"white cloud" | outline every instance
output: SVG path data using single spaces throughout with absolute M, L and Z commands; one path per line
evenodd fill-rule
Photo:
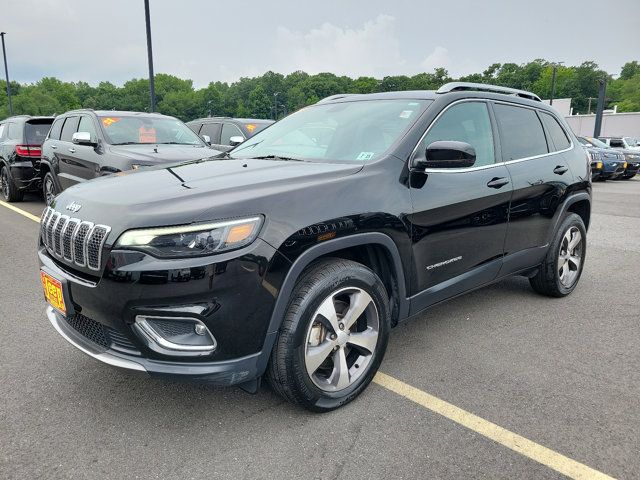
M 401 54 L 400 44 L 395 32 L 395 17 L 381 14 L 373 20 L 365 22 L 362 27 L 355 29 L 339 27 L 331 23 L 325 23 L 306 32 L 293 31 L 282 26 L 277 28 L 274 53 L 278 70 L 287 72 L 303 70 L 309 73 L 328 72 L 356 76 L 379 76 L 387 74 L 396 74 L 403 69 L 405 62 Z
M 441 46 L 436 46 L 434 50 L 422 61 L 421 66 L 425 71 L 429 72 L 437 68 L 441 67 L 447 69 L 447 70 L 451 68 L 451 60 L 449 55 L 449 51 L 445 48 Z

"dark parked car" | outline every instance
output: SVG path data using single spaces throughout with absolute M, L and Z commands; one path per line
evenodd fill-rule
M 220 157 L 110 176 L 65 190 L 43 213 L 38 251 L 50 322 L 67 341 L 99 361 L 128 369 L 222 385 L 236 384 L 255 392 L 264 374 L 277 392 L 294 403 L 315 411 L 328 411 L 351 401 L 368 386 L 383 359 L 391 327 L 431 306 L 512 275 L 529 277 L 533 289 L 544 295 L 563 298 L 576 288 L 584 266 L 591 207 L 590 160 L 563 119 L 532 93 L 487 85 L 450 83 L 435 91 L 392 92 L 362 95 L 334 95 L 289 116 Z M 314 131 L 331 130 L 320 142 Z
M 273 120 L 218 117 L 209 117 L 194 120 L 187 123 L 189 127 L 215 149 L 222 151 L 227 151 L 274 123 Z
M 640 152 L 640 146 L 636 140 L 637 139 L 627 136 L 602 136 L 598 138 L 610 147 L 622 150 L 630 150 Z
M 98 177 L 128 170 L 180 161 L 202 159 L 218 153 L 210 148 L 181 121 L 173 117 L 152 113 L 117 111 L 98 111 L 83 109 L 68 112 L 56 118 L 42 147 L 43 192 L 47 205 L 61 191 L 75 184 Z
M 625 152 L 610 146 L 598 139 L 591 137 L 579 137 L 580 142 L 590 147 L 599 149 L 603 163 L 603 170 L 600 175 L 600 180 L 614 180 L 619 178 L 628 179 L 636 175 L 640 166 L 640 161 L 627 161 Z
M 6 118 L 0 122 L 0 187 L 4 200 L 9 202 L 22 201 L 25 191 L 39 191 L 42 179 L 40 173 L 41 147 L 53 121 L 53 117 L 36 117 L 24 115 Z

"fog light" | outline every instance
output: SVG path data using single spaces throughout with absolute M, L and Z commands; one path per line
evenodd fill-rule
M 211 354 L 217 346 L 216 340 L 204 323 L 197 318 L 187 317 L 168 317 L 137 315 L 133 326 L 135 331 L 150 349 L 161 354 L 171 356 L 202 356 Z

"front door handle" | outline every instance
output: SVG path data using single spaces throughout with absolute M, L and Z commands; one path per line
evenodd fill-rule
M 76 149 L 72 147 L 71 147 L 67 150 L 71 153 L 75 153 L 76 151 Z
M 561 165 L 559 165 L 555 167 L 553 171 L 556 174 L 561 175 L 568 171 L 568 167 Z
M 498 189 L 508 184 L 509 183 L 509 179 L 505 177 L 495 177 L 487 183 L 487 187 L 494 188 Z

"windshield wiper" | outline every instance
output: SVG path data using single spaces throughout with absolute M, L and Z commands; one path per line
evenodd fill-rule
M 269 155 L 250 157 L 250 158 L 262 160 L 260 159 L 272 159 L 286 161 L 294 161 L 305 162 L 306 160 L 291 157 L 275 155 L 271 154 L 273 155 Z
M 137 145 L 142 144 L 144 143 L 129 141 L 127 142 L 114 143 L 111 145 Z
M 186 145 L 201 146 L 198 144 L 181 142 L 170 141 L 168 142 L 157 142 L 154 144 L 159 145 Z

